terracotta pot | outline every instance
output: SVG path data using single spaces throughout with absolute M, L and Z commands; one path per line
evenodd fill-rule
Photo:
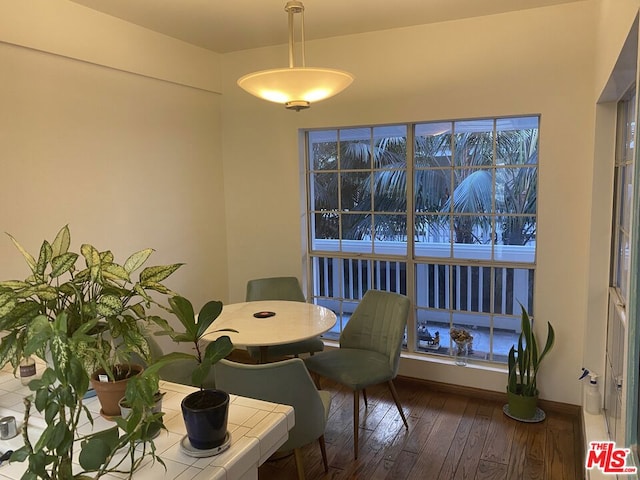
M 227 431 L 229 396 L 225 391 L 209 389 L 191 393 L 184 398 L 181 405 L 188 438 L 192 446 L 197 449 L 205 450 L 217 447 L 224 443 Z
M 101 414 L 108 417 L 119 416 L 120 412 L 119 400 L 124 396 L 129 378 L 143 372 L 143 367 L 139 365 L 133 364 L 131 365 L 119 365 L 118 367 L 131 370 L 131 374 L 127 378 L 116 381 L 102 382 L 98 380 L 99 375 L 107 375 L 104 369 L 97 370 L 91 377 L 91 384 L 97 395 L 102 407 Z

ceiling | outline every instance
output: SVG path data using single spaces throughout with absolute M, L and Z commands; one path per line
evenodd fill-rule
M 287 43 L 287 15 L 284 10 L 285 0 L 71 0 L 76 3 L 204 48 L 223 53 Z M 583 0 L 316 0 L 303 0 L 305 8 L 305 36 L 308 40 L 474 17 L 574 2 Z

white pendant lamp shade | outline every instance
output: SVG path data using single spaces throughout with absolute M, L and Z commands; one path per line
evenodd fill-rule
M 341 70 L 326 68 L 314 68 L 305 66 L 304 40 L 304 7 L 301 2 L 296 0 L 287 2 L 284 10 L 288 13 L 289 33 L 289 68 L 283 68 L 264 70 L 248 74 L 240 78 L 237 82 L 239 86 L 249 93 L 262 99 L 277 103 L 284 104 L 286 108 L 298 111 L 309 107 L 311 103 L 331 97 L 341 92 L 353 82 L 353 76 L 349 73 Z M 294 66 L 294 34 L 293 15 L 301 13 L 301 48 L 302 66 L 298 67 Z
M 295 68 L 286 68 L 258 71 L 241 77 L 238 81 L 238 85 L 251 94 L 266 100 L 282 104 L 288 108 L 295 109 L 307 108 L 311 103 L 326 99 L 339 93 L 349 86 L 354 79 L 349 73 L 335 69 L 297 67 Z

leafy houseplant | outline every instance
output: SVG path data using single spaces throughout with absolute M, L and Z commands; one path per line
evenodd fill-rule
M 190 301 L 183 297 L 176 296 L 169 299 L 170 307 L 184 327 L 184 332 L 177 332 L 167 324 L 158 335 L 169 335 L 174 341 L 193 343 L 194 353 L 173 352 L 160 357 L 143 372 L 140 379 L 134 379 L 127 390 L 127 401 L 134 401 L 139 394 L 138 385 L 144 382 L 147 376 L 156 376 L 164 366 L 177 361 L 187 361 L 193 364 L 192 385 L 200 385 L 200 390 L 187 395 L 182 402 L 182 409 L 189 440 L 193 447 L 199 449 L 211 449 L 224 443 L 227 431 L 228 406 L 229 398 L 228 393 L 214 389 L 204 389 L 202 385 L 214 364 L 231 353 L 233 346 L 229 337 L 225 335 L 221 336 L 204 346 L 203 338 L 209 328 L 222 311 L 223 303 L 218 301 L 209 301 L 202 307 L 197 316 Z M 231 329 L 220 329 L 208 333 L 235 331 Z M 207 420 L 203 422 L 201 415 L 207 416 Z
M 157 429 L 161 415 L 145 415 L 140 403 L 134 406 L 134 412 L 126 422 L 120 418 L 117 424 L 123 428 L 124 434 L 120 434 L 117 427 L 85 436 L 78 435 L 78 427 L 87 421 L 94 422 L 83 400 L 89 386 L 89 373 L 100 365 L 112 380 L 127 370 L 117 366 L 126 364 L 133 352 L 148 359 L 149 348 L 145 338 L 145 324 L 166 322 L 147 311 L 153 306 L 164 308 L 151 295 L 173 295 L 171 291 L 161 283 L 182 265 L 178 264 L 143 268 L 135 280 L 131 278 L 146 262 L 154 250 L 145 249 L 130 255 L 123 264 L 116 263 L 110 251 L 101 251 L 88 244 L 81 245 L 80 253 L 70 252 L 71 237 L 67 225 L 58 232 L 53 242 L 43 241 L 37 258 L 28 253 L 13 237 L 9 236 L 28 264 L 31 274 L 24 280 L 0 281 L 0 330 L 8 333 L 0 342 L 0 368 L 9 363 L 16 369 L 24 357 L 35 355 L 47 360 L 47 366 L 40 379 L 30 381 L 29 387 L 33 394 L 25 399 L 24 446 L 14 452 L 12 461 L 29 461 L 29 467 L 23 478 L 69 479 L 82 478 L 90 471 L 95 479 L 111 471 L 133 471 L 145 455 L 155 456 L 153 442 L 136 453 L 135 447 L 139 441 L 148 438 L 150 429 Z M 28 420 L 33 406 L 44 415 L 47 425 L 35 445 L 31 444 L 28 434 Z M 79 461 L 83 471 L 72 473 L 71 460 L 78 445 L 80 449 Z M 126 447 L 128 454 L 119 462 L 113 461 L 113 453 Z M 152 397 L 143 396 L 140 401 L 147 407 L 152 405 Z M 153 378 L 149 378 L 147 387 L 154 391 Z M 121 462 L 125 459 L 131 459 L 127 467 Z M 80 259 L 84 260 L 84 266 L 76 266 Z
M 555 339 L 555 333 L 551 324 L 547 322 L 548 329 L 547 336 L 543 350 L 539 352 L 538 343 L 532 328 L 532 323 L 525 309 L 521 304 L 521 332 L 518 339 L 518 344 L 511 347 L 508 357 L 508 383 L 507 388 L 509 404 L 509 410 L 512 416 L 523 419 L 533 418 L 536 412 L 538 391 L 537 386 L 537 374 L 541 362 L 553 346 Z

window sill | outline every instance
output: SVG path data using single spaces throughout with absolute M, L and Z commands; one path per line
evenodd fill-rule
M 588 449 L 589 442 L 596 441 L 608 441 L 609 437 L 607 432 L 605 418 L 603 414 L 596 415 L 587 413 L 583 407 L 582 411 L 583 429 L 585 443 L 583 453 L 586 459 L 586 453 Z M 600 480 L 611 479 L 611 475 L 605 475 L 601 470 L 597 469 L 585 470 L 585 476 L 586 480 Z

